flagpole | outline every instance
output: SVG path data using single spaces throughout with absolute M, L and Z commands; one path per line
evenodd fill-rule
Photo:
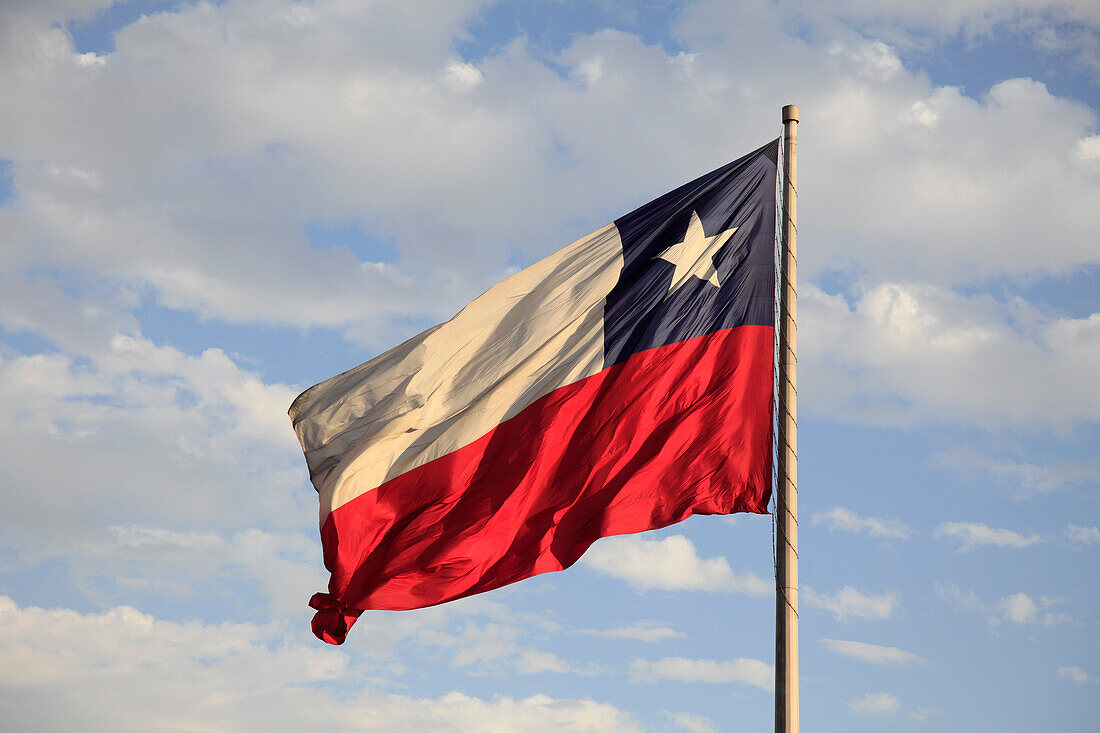
M 798 108 L 795 104 L 782 107 L 784 153 L 780 312 L 779 317 L 777 491 L 776 507 L 777 539 L 776 569 L 777 581 L 776 610 L 775 733 L 799 733 L 797 513 L 796 302 L 797 268 L 796 229 L 797 179 L 796 168 Z

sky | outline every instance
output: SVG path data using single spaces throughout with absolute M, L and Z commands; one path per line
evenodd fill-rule
M 317 501 L 285 410 L 301 390 L 362 362 L 452 314 L 495 282 L 672 188 L 778 137 L 782 104 L 799 104 L 801 706 L 805 731 L 1092 731 L 1100 710 L 1100 148 L 1100 5 L 1088 0 L 878 0 L 376 2 L 1 0 L 0 30 L 0 458 L 0 716 L 9 730 L 212 731 L 390 730 L 537 731 L 759 731 L 771 726 L 774 631 L 772 524 L 769 516 L 697 517 L 657 532 L 600 540 L 575 567 L 433 609 L 365 613 L 341 648 L 312 637 L 307 599 L 326 585 L 317 529 Z

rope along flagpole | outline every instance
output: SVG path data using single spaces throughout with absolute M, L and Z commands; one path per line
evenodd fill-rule
M 779 358 L 776 511 L 777 519 L 776 598 L 775 733 L 799 733 L 798 631 L 797 473 L 796 342 L 796 269 L 797 263 L 796 232 L 797 177 L 796 168 L 798 108 L 795 104 L 782 107 L 784 129 L 782 215 Z

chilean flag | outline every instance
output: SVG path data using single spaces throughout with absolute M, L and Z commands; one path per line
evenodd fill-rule
M 417 609 L 497 588 L 524 578 L 569 567 L 600 537 L 664 527 L 694 514 L 767 513 L 772 470 L 777 140 L 752 153 L 683 185 L 496 285 L 452 318 L 360 366 L 310 388 L 295 400 L 289 412 L 320 499 L 320 526 L 330 590 L 312 597 L 314 634 L 338 645 L 364 609 Z

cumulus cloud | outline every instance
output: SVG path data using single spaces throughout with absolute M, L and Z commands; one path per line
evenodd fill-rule
M 630 666 L 630 677 L 633 682 L 656 682 L 666 680 L 673 680 L 685 682 L 725 683 L 737 682 L 757 687 L 764 690 L 774 690 L 774 669 L 771 665 L 756 659 L 741 658 L 725 661 L 690 659 L 679 657 L 668 657 L 653 661 L 638 659 L 633 660 Z
M 971 550 L 978 546 L 989 545 L 998 547 L 1023 548 L 1037 544 L 1043 540 L 1039 534 L 1024 535 L 1011 530 L 991 528 L 983 523 L 945 522 L 937 526 L 934 536 L 938 538 L 945 538 L 959 543 L 958 551 L 963 552 Z
M 1066 679 L 1079 684 L 1089 683 L 1092 678 L 1082 668 L 1075 666 L 1064 666 L 1058 668 L 1056 673 L 1059 678 Z
M 871 517 L 862 517 L 853 511 L 837 506 L 825 512 L 817 513 L 812 518 L 813 525 L 826 524 L 831 530 L 839 530 L 857 533 L 865 533 L 873 537 L 878 537 L 898 539 L 905 539 L 911 536 L 914 531 L 899 520 L 893 519 L 882 519 Z
M 1041 311 L 1019 300 L 1003 304 L 986 295 L 962 296 L 949 289 L 925 284 L 889 282 L 872 286 L 853 298 L 828 294 L 811 285 L 800 286 L 800 359 L 812 365 L 806 369 L 805 389 L 812 396 L 806 405 L 811 412 L 882 424 L 907 425 L 932 419 L 989 427 L 1064 426 L 1100 418 L 1100 386 L 1087 376 L 1100 370 L 1100 313 L 1084 318 L 1071 318 Z M 999 466 L 964 448 L 945 455 L 947 461 L 1020 479 L 1019 492 L 1030 493 L 1049 489 L 1052 477 L 1010 461 Z M 1030 385 L 1028 390 L 1017 389 L 1022 382 Z
M 1015 500 L 1022 500 L 1067 486 L 1089 483 L 1100 480 L 1100 463 L 1095 461 L 1055 462 L 1045 466 L 1020 461 L 1004 455 L 990 455 L 966 446 L 940 452 L 933 458 L 936 464 L 972 479 L 990 480 L 1004 487 Z
M 614 638 L 630 639 L 650 643 L 672 638 L 685 638 L 685 634 L 673 628 L 655 623 L 640 622 L 629 626 L 620 626 L 605 630 L 583 630 L 582 633 Z
M 716 733 L 720 730 L 714 722 L 702 716 L 690 713 L 678 713 L 671 716 L 674 724 L 679 728 L 690 733 Z
M 487 700 L 455 692 L 433 699 L 388 693 L 371 686 L 344 653 L 286 633 L 280 625 L 174 623 L 125 607 L 86 615 L 72 610 L 20 607 L 8 598 L 0 598 L 0 648 L 8 662 L 0 672 L 0 691 L 9 724 L 17 728 L 64 727 L 64 721 L 81 720 L 84 727 L 131 731 L 231 727 L 237 730 L 297 731 L 321 726 L 335 730 L 352 730 L 365 720 L 389 730 L 439 730 L 471 727 L 520 730 L 641 730 L 629 715 L 610 705 L 589 700 L 554 699 L 542 694 L 520 699 L 501 697 Z
M 639 590 L 691 590 L 711 592 L 732 592 L 761 597 L 770 596 L 774 591 L 774 584 L 750 571 L 740 574 L 734 574 L 725 558 L 700 558 L 693 543 L 683 535 L 674 535 L 661 539 L 648 539 L 636 534 L 602 539 L 586 553 L 583 562 L 585 566 L 604 574 L 624 580 Z
M 1066 526 L 1065 533 L 1068 539 L 1073 543 L 1077 545 L 1081 545 L 1100 544 L 1100 528 L 1094 527 L 1088 527 L 1075 525 L 1071 523 Z
M 150 15 L 116 32 L 116 48 L 104 63 L 82 64 L 54 9 L 10 8 L 4 69 L 11 99 L 38 99 L 44 88 L 57 92 L 23 109 L 19 129 L 4 130 L 22 207 L 9 217 L 25 245 L 34 233 L 35 258 L 78 265 L 113 282 L 142 281 L 167 305 L 230 321 L 343 326 L 372 317 L 443 316 L 505 270 L 511 246 L 532 257 L 571 240 L 581 219 L 591 229 L 638 202 L 715 165 L 715 150 L 747 150 L 775 134 L 776 98 L 798 98 L 813 115 L 802 133 L 806 232 L 820 246 L 806 252 L 806 275 L 855 262 L 879 277 L 909 276 L 944 283 L 1011 272 L 1058 271 L 1096 259 L 1087 237 L 1094 227 L 1095 170 L 1077 153 L 1094 120 L 1091 111 L 1026 79 L 1006 80 L 977 100 L 905 67 L 887 41 L 827 33 L 812 44 L 786 33 L 782 8 L 697 2 L 683 12 L 675 34 L 690 52 L 671 54 L 618 30 L 580 36 L 553 58 L 541 58 L 520 38 L 473 62 L 454 57 L 453 43 L 481 4 L 463 1 L 426 14 L 421 7 L 262 4 L 196 5 Z M 344 248 L 312 250 L 301 228 L 309 221 L 363 221 L 374 239 L 395 243 L 399 262 L 377 262 Z M 1050 231 L 1063 233 L 1040 252 L 1030 244 Z M 723 34 L 736 35 L 739 44 L 713 44 Z
M 168 598 L 185 601 L 197 598 L 248 599 L 253 609 L 263 609 L 269 617 L 282 619 L 302 615 L 309 597 L 328 580 L 318 560 L 318 547 L 315 539 L 302 533 L 263 531 L 253 528 L 223 534 L 206 531 L 183 532 L 156 527 L 127 525 L 110 527 L 110 536 L 83 542 L 68 560 L 70 571 L 81 578 L 85 592 L 104 606 L 123 599 Z
M 900 604 L 900 597 L 894 590 L 877 594 L 864 592 L 848 585 L 831 595 L 818 593 L 808 586 L 804 586 L 800 592 L 801 601 L 808 607 L 824 610 L 833 615 L 836 620 L 844 622 L 854 618 L 866 620 L 879 620 L 889 618 Z
M 468 620 L 462 628 L 452 631 L 435 626 L 410 631 L 421 644 L 451 652 L 451 666 L 476 675 L 499 675 L 515 671 L 521 674 L 562 673 L 575 672 L 584 673 L 584 669 L 577 669 L 554 653 L 532 648 L 527 640 L 538 627 L 540 619 L 495 609 L 490 604 L 488 611 L 498 619 L 481 625 Z M 475 606 L 472 612 L 476 613 L 480 610 Z
M 999 602 L 991 603 L 982 601 L 973 590 L 964 590 L 952 583 L 937 584 L 935 589 L 938 596 L 959 610 L 985 615 L 991 628 L 1006 623 L 1016 626 L 1037 625 L 1050 627 L 1060 624 L 1073 622 L 1073 618 L 1066 613 L 1052 610 L 1056 606 L 1064 603 L 1063 599 L 1045 596 L 1033 597 L 1021 591 L 1005 596 Z
M 886 692 L 879 692 L 875 693 L 868 693 L 863 696 L 849 701 L 848 708 L 858 715 L 865 716 L 880 716 L 896 714 L 900 708 L 900 701 L 898 697 Z
M 895 647 L 881 646 L 862 642 L 828 639 L 820 639 L 821 643 L 831 650 L 848 657 L 878 665 L 889 666 L 893 665 L 902 666 L 925 661 L 922 657 Z
M 286 506 L 299 506 L 300 470 L 293 456 L 297 446 L 284 412 L 298 389 L 280 384 L 269 384 L 216 348 L 193 356 L 136 335 L 117 334 L 97 348 L 72 356 L 66 354 L 0 355 L 0 393 L 13 416 L 0 427 L 10 459 L 0 465 L 9 500 L 21 503 L 23 510 L 17 519 L 0 520 L 0 530 L 17 533 L 33 530 L 40 533 L 34 551 L 46 552 L 70 541 L 103 537 L 104 495 L 116 505 L 128 506 L 128 514 L 154 526 L 212 520 L 214 527 L 249 525 L 260 517 L 288 528 Z

